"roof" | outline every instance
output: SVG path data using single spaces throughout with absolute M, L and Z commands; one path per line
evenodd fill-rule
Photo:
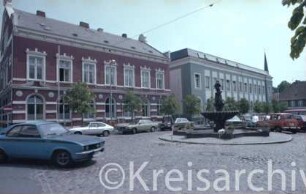
M 287 88 L 282 92 L 279 94 L 279 98 L 281 101 L 294 100 L 299 100 L 306 99 L 306 81 L 296 81 L 293 83 Z
M 21 28 L 36 31 L 41 33 L 60 36 L 66 38 L 80 40 L 96 44 L 98 44 L 107 48 L 111 47 L 114 48 L 125 49 L 133 52 L 137 52 L 166 59 L 168 58 L 162 53 L 148 44 L 142 41 L 137 40 L 108 33 L 102 30 L 95 30 L 88 28 L 83 27 L 65 22 L 41 16 L 16 9 L 14 9 L 14 17 L 17 18 L 14 24 L 17 28 Z
M 192 49 L 187 48 L 177 51 L 171 53 L 171 61 L 173 61 L 181 59 L 187 57 L 192 57 L 210 61 L 230 66 L 241 69 L 250 71 L 269 76 L 269 72 L 265 71 L 261 69 L 256 68 L 249 66 L 233 61 L 219 57 L 209 54 L 194 50 Z

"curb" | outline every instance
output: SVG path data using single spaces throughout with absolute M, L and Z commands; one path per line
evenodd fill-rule
M 212 145 L 251 145 L 270 144 L 277 144 L 286 143 L 292 141 L 293 137 L 290 135 L 284 134 L 280 135 L 283 136 L 283 139 L 263 141 L 261 142 L 249 142 L 245 141 L 235 142 L 225 142 L 231 140 L 227 140 L 215 139 L 215 142 L 204 141 L 208 139 L 208 138 L 196 138 L 198 140 L 202 140 L 200 141 L 193 141 L 195 140 L 191 138 L 189 139 L 177 139 L 179 138 L 177 137 L 182 138 L 182 136 L 176 136 L 166 135 L 159 137 L 160 140 L 168 142 L 177 143 L 193 144 Z M 238 137 L 240 138 L 235 138 L 241 140 L 242 140 L 249 137 Z M 263 138 L 270 138 L 268 137 L 260 137 Z M 209 139 L 213 139 L 211 138 L 209 138 Z

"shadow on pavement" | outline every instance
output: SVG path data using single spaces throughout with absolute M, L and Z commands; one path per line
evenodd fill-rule
M 22 168 L 41 169 L 46 169 L 46 168 L 50 170 L 61 170 L 65 171 L 69 170 L 73 170 L 77 169 L 84 168 L 94 165 L 96 162 L 97 161 L 93 160 L 82 162 L 74 163 L 69 167 L 65 168 L 61 168 L 56 166 L 49 161 L 47 160 L 43 160 L 25 159 L 11 159 L 2 164 L 1 162 L 0 167 L 11 167 Z

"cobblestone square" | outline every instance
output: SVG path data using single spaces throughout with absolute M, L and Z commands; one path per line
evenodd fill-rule
M 251 182 L 254 187 L 264 189 L 261 193 L 305 193 L 305 173 L 306 167 L 305 148 L 306 133 L 294 134 L 291 142 L 280 144 L 258 145 L 196 145 L 165 142 L 157 138 L 170 132 L 156 132 L 154 133 L 142 133 L 134 135 L 112 135 L 106 138 L 106 147 L 105 152 L 100 154 L 91 162 L 77 165 L 68 169 L 59 169 L 54 167 L 46 162 L 26 161 L 16 161 L 0 166 L 0 174 L 1 180 L 6 179 L 0 185 L 6 192 L 27 193 L 31 192 L 46 193 L 170 193 L 203 193 L 198 189 L 206 189 L 204 193 L 217 193 L 216 188 L 225 193 L 255 193 L 254 189 L 250 188 L 247 178 L 248 174 L 257 169 L 263 170 L 263 173 L 254 173 Z M 285 191 L 282 187 L 282 176 L 276 173 L 272 178 L 272 189 L 268 191 L 268 165 L 269 161 L 274 171 L 278 169 L 285 171 Z M 101 180 L 105 182 L 109 181 L 111 187 L 119 186 L 115 189 L 109 189 L 101 184 Z M 106 173 L 108 167 L 111 169 L 119 166 L 124 172 L 113 170 Z M 245 174 L 241 175 L 238 182 L 236 173 L 245 169 Z M 226 174 L 229 178 L 229 182 L 225 182 Z M 201 169 L 202 173 L 199 179 L 198 173 Z M 295 186 L 291 185 L 295 178 Z M 167 182 L 168 177 L 171 181 Z

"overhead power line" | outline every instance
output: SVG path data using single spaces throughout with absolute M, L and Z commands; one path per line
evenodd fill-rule
M 132 36 L 132 38 L 137 38 L 140 34 L 144 34 L 143 35 L 148 33 L 165 26 L 175 22 L 179 20 L 189 16 L 198 12 L 207 8 L 213 7 L 213 6 L 221 1 L 222 0 L 217 0 L 219 1 L 216 1 L 208 5 L 203 6 L 196 9 L 183 15 L 171 20 L 156 26 L 141 33 L 136 35 Z M 114 46 L 118 45 L 126 41 L 127 40 L 122 40 L 124 41 L 119 41 L 118 43 L 114 44 Z

